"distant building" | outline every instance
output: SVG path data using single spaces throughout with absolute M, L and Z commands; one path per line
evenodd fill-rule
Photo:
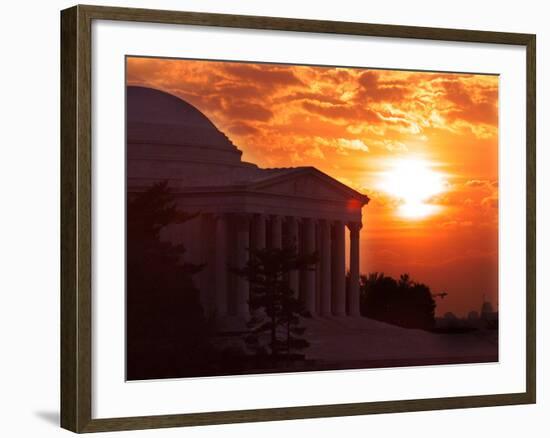
M 484 300 L 482 304 L 481 311 L 481 317 L 483 318 L 488 316 L 489 315 L 494 313 L 493 307 L 491 303 L 492 302 L 486 301 Z
M 468 313 L 468 317 L 467 317 L 469 321 L 475 322 L 479 321 L 480 317 L 479 313 L 477 311 L 473 310 Z
M 496 328 L 498 325 L 498 311 L 495 311 L 491 303 L 484 298 L 481 308 L 480 315 L 480 319 L 486 328 Z
M 446 312 L 444 315 L 444 319 L 447 321 L 457 321 L 457 318 L 455 314 L 451 312 Z

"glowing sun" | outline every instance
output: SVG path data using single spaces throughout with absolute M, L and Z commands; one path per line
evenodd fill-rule
M 435 165 L 423 159 L 409 158 L 392 161 L 389 170 L 381 174 L 380 189 L 399 200 L 399 214 L 404 217 L 416 219 L 426 217 L 435 213 L 441 208 L 430 202 L 431 198 L 438 194 L 442 193 L 446 187 L 445 174 L 434 170 Z

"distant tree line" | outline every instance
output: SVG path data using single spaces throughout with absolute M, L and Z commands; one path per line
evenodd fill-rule
M 382 273 L 374 272 L 360 278 L 360 311 L 363 316 L 407 328 L 415 328 L 427 330 L 433 329 L 435 325 L 435 312 L 436 304 L 429 287 L 424 284 L 413 281 L 408 274 L 404 274 L 397 280 Z

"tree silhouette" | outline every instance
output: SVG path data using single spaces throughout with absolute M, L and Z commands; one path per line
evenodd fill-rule
M 365 276 L 361 276 L 361 315 L 407 328 L 419 328 L 429 330 L 435 326 L 435 309 L 436 305 L 429 287 L 424 284 L 413 281 L 408 274 L 401 275 L 398 281 L 381 273 L 376 272 Z
M 245 339 L 248 345 L 260 355 L 266 354 L 268 346 L 272 363 L 275 364 L 278 357 L 286 356 L 287 361 L 291 358 L 292 351 L 305 349 L 310 344 L 303 337 L 306 328 L 299 325 L 301 317 L 306 317 L 310 316 L 297 296 L 295 291 L 290 288 L 288 274 L 294 270 L 312 269 L 318 258 L 316 253 L 299 255 L 294 244 L 283 248 L 270 248 L 250 250 L 250 256 L 246 266 L 240 269 L 234 269 L 236 273 L 250 281 L 250 295 L 249 304 L 252 316 L 248 322 L 249 332 Z
M 183 246 L 161 241 L 160 230 L 169 224 L 178 224 L 192 219 L 197 214 L 186 214 L 177 209 L 173 194 L 169 191 L 167 182 L 155 184 L 141 193 L 128 196 L 127 205 L 127 290 L 126 298 L 127 310 L 127 379 L 137 379 L 170 377 L 193 374 L 201 370 L 208 350 L 207 339 L 207 327 L 198 290 L 193 283 L 193 277 L 203 266 L 181 261 L 186 250 Z

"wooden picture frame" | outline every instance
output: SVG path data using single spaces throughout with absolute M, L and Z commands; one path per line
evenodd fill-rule
M 535 75 L 536 35 L 526 34 L 311 20 L 282 18 L 87 6 L 80 5 L 61 11 L 61 426 L 76 433 L 263 421 L 327 417 L 536 403 L 536 350 L 535 289 L 536 169 L 535 140 L 536 82 Z M 92 220 L 91 207 L 92 193 L 91 116 L 92 24 L 93 20 L 106 20 L 301 32 L 481 43 L 522 46 L 526 48 L 526 118 L 527 170 L 526 217 L 527 225 L 526 302 L 527 308 L 526 329 L 526 392 L 519 393 L 309 406 L 121 418 L 92 419 L 92 301 L 91 274 Z

